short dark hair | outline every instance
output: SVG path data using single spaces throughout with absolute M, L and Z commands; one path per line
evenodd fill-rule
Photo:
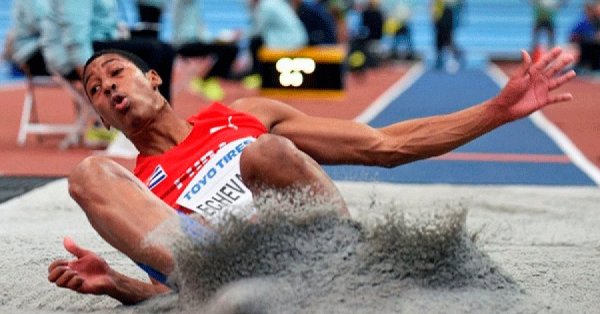
M 118 49 L 109 48 L 111 49 L 104 49 L 94 53 L 87 61 L 82 72 L 84 78 L 88 65 L 92 62 L 97 58 L 103 55 L 108 54 L 115 54 L 120 56 L 134 64 L 138 68 L 144 73 L 150 71 L 150 68 L 146 62 L 136 55 L 130 52 Z

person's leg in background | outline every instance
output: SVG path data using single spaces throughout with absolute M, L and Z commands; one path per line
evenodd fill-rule
M 158 26 L 160 22 L 160 18 L 162 13 L 162 8 L 158 6 L 143 4 L 138 1 L 137 5 L 140 23 L 137 28 L 131 31 L 132 37 L 148 38 L 153 39 L 159 39 L 159 33 Z
M 226 79 L 232 79 L 231 72 L 232 68 L 239 51 L 237 45 L 233 44 L 222 44 L 217 43 L 209 45 L 213 53 L 213 54 L 217 56 L 215 63 L 206 76 L 207 77 L 218 77 Z
M 258 52 L 264 44 L 262 37 L 256 36 L 250 39 L 249 47 L 249 51 L 251 55 L 251 60 L 252 64 L 247 76 L 243 77 L 243 85 L 247 88 L 253 89 L 258 88 L 262 85 L 261 70 L 260 62 L 258 58 Z
M 33 76 L 46 76 L 50 75 L 46 68 L 46 64 L 44 60 L 43 56 L 40 50 L 38 50 L 25 62 L 26 68 L 26 74 Z
M 238 46 L 234 43 L 207 43 L 198 41 L 184 44 L 176 50 L 176 54 L 183 57 L 189 58 L 206 56 L 210 56 L 213 62 L 206 74 L 201 77 L 198 76 L 190 81 L 190 87 L 192 91 L 203 94 L 207 98 L 213 100 L 221 100 L 224 96 L 224 92 L 220 84 L 219 79 L 232 79 L 231 73 L 233 65 L 238 53 Z
M 600 74 L 600 42 L 596 41 L 590 43 L 588 50 L 589 50 L 589 54 L 590 64 L 591 70 L 596 72 L 596 74 Z
M 540 41 L 541 33 L 543 32 L 544 28 L 544 27 L 541 21 L 536 21 L 532 32 L 532 36 L 531 53 L 532 53 L 532 55 L 536 48 L 540 45 Z
M 548 49 L 550 49 L 554 47 L 555 45 L 555 26 L 553 21 L 548 21 L 546 28 L 547 35 L 548 41 Z
M 442 69 L 444 66 L 444 49 L 447 44 L 449 35 L 449 31 L 440 24 L 436 24 L 435 28 L 436 30 L 436 54 L 435 69 Z
M 414 55 L 414 46 L 413 46 L 410 26 L 408 24 L 404 24 L 397 30 L 394 36 L 393 51 L 393 57 L 399 59 L 413 60 L 415 56 Z M 401 55 L 397 48 L 404 44 L 405 48 L 404 52 Z

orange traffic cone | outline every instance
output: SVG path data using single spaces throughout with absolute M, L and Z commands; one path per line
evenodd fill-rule
M 539 60 L 545 52 L 543 45 L 537 45 L 534 49 L 532 53 L 532 61 L 535 62 Z

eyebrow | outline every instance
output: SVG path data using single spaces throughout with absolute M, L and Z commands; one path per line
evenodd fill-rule
M 118 61 L 118 58 L 114 58 L 114 57 L 107 60 L 102 63 L 101 62 L 101 66 L 104 66 L 109 63 L 114 61 Z M 88 81 L 89 81 L 90 76 L 84 78 L 83 84 L 84 88 L 86 86 Z

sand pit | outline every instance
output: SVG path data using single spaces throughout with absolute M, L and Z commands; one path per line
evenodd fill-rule
M 232 245 L 222 252 L 217 248 L 210 257 L 180 268 L 184 276 L 194 276 L 193 284 L 183 287 L 181 295 L 168 295 L 131 307 L 125 307 L 107 297 L 83 295 L 55 287 L 46 280 L 48 264 L 54 259 L 68 256 L 61 244 L 63 235 L 70 235 L 82 246 L 95 249 L 115 268 L 134 277 L 145 278 L 144 273 L 100 239 L 89 225 L 83 213 L 68 196 L 65 180 L 60 180 L 0 205 L 0 267 L 0 313 L 38 313 L 85 312 L 108 313 L 188 312 L 231 313 L 232 308 L 251 313 L 267 312 L 278 313 L 408 313 L 597 312 L 600 307 L 600 194 L 599 188 L 499 186 L 395 185 L 379 184 L 337 183 L 349 204 L 354 221 L 340 220 L 324 215 L 302 220 L 281 221 L 252 231 L 255 240 L 237 237 L 240 245 Z M 246 257 L 231 263 L 227 254 Z M 216 265 L 220 257 L 222 266 L 207 271 L 207 265 Z M 215 276 L 216 271 L 226 275 Z

